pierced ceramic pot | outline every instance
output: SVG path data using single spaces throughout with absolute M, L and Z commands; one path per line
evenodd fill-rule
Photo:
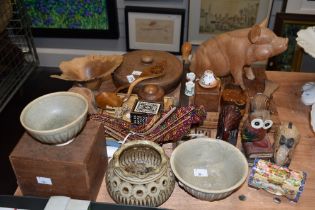
M 158 206 L 165 202 L 170 196 L 175 186 L 175 178 L 171 169 L 169 159 L 162 148 L 154 142 L 146 141 L 132 141 L 121 146 L 115 153 L 109 164 L 105 178 L 108 192 L 114 201 L 121 204 L 149 206 Z

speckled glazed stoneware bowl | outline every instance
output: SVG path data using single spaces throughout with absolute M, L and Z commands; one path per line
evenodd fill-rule
M 45 95 L 38 98 L 29 103 L 23 110 L 20 116 L 20 121 L 21 123 L 28 133 L 36 139 L 43 143 L 50 144 L 60 144 L 65 143 L 73 139 L 78 134 L 85 124 L 87 115 L 88 103 L 84 97 L 76 93 L 68 92 L 57 92 Z
M 242 153 L 234 146 L 224 141 L 215 139 L 205 138 L 199 138 L 185 142 L 176 147 L 172 154 L 170 161 L 173 172 L 178 179 L 180 185 L 189 193 L 202 200 L 215 201 L 226 197 L 229 195 L 243 184 L 248 174 L 248 164 L 246 159 Z

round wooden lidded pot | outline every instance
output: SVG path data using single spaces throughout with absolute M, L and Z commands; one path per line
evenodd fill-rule
M 151 102 L 163 102 L 163 100 L 165 93 L 163 88 L 158 85 L 152 84 L 149 84 L 145 85 L 139 90 L 138 95 L 139 99 Z

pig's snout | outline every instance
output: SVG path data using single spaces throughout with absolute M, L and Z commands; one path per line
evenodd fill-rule
M 288 40 L 288 38 L 277 37 L 274 41 L 273 43 L 272 41 L 273 50 L 272 54 L 275 55 L 279 54 L 283 52 L 287 49 L 288 45 L 289 38 Z

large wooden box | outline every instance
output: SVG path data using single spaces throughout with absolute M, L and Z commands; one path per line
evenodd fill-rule
M 62 195 L 77 199 L 95 200 L 97 196 L 99 189 L 107 167 L 107 155 L 104 143 L 104 128 L 100 123 L 92 121 L 88 121 L 81 133 L 75 138 L 73 142 L 67 145 L 63 146 L 45 145 L 35 140 L 29 135 L 25 133 L 10 155 L 10 160 L 16 176 L 18 184 L 23 195 L 28 195 L 48 197 L 55 195 Z

